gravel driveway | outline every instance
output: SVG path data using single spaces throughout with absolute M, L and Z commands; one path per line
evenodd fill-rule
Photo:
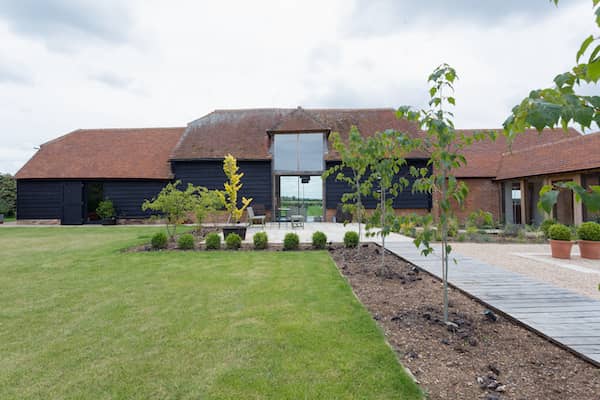
M 471 257 L 502 268 L 529 276 L 557 286 L 569 289 L 592 298 L 600 300 L 600 292 L 598 288 L 600 281 L 600 260 L 590 260 L 580 258 L 577 246 L 573 246 L 572 258 L 568 260 L 560 260 L 551 257 L 549 244 L 508 244 L 486 243 L 452 243 L 453 250 L 465 256 Z

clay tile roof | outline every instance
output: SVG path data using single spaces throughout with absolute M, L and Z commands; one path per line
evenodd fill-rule
M 394 109 L 286 109 L 276 108 L 270 109 L 218 110 L 190 123 L 184 135 L 172 154 L 172 159 L 177 160 L 210 159 L 222 159 L 227 152 L 242 160 L 270 160 L 268 132 L 283 131 L 312 131 L 317 130 L 341 132 L 342 138 L 347 135 L 352 125 L 356 125 L 363 135 L 370 136 L 379 131 L 394 129 L 416 135 L 421 134 L 416 125 L 404 120 L 397 120 Z M 339 157 L 331 149 L 326 159 L 334 160 Z M 410 157 L 426 157 L 426 154 L 414 152 Z
M 540 175 L 560 173 L 593 169 L 600 169 L 600 132 L 568 138 L 557 141 L 502 154 L 496 178 L 498 180 Z
M 467 165 L 454 171 L 455 175 L 462 178 L 473 177 L 486 177 L 493 178 L 497 176 L 498 170 L 503 153 L 509 151 L 509 146 L 501 131 L 497 129 L 481 129 L 479 130 L 458 130 L 468 135 L 471 135 L 476 132 L 483 132 L 496 131 L 497 137 L 495 141 L 489 139 L 479 142 L 474 143 L 464 151 L 465 156 L 467 160 Z M 573 129 L 569 129 L 566 133 L 563 129 L 546 129 L 541 134 L 532 128 L 517 136 L 512 145 L 513 152 L 538 145 L 552 143 L 570 138 L 581 137 L 580 133 Z M 527 167 L 528 162 L 514 166 L 518 169 Z
M 169 161 L 169 155 L 186 128 L 178 128 L 116 129 L 100 129 L 78 130 L 43 144 L 39 150 L 16 174 L 16 179 L 55 178 L 63 179 L 74 178 L 88 179 L 103 178 L 172 179 Z

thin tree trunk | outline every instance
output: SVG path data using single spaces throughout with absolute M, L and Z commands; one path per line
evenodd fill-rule
M 442 207 L 441 211 L 445 214 L 442 223 L 442 266 L 443 288 L 443 302 L 444 322 L 448 324 L 448 284 L 447 280 L 448 272 L 448 265 L 447 242 L 448 222 L 448 218 L 447 211 L 444 211 Z M 443 172 L 442 191 L 442 202 L 445 203 L 447 199 L 446 171 L 445 168 Z

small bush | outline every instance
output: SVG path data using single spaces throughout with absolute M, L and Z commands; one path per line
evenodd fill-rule
M 163 232 L 158 232 L 152 236 L 151 241 L 152 248 L 157 249 L 163 249 L 167 248 L 167 242 L 168 240 L 166 234 Z
M 219 234 L 214 232 L 207 234 L 205 241 L 206 247 L 206 249 L 211 249 L 213 250 L 220 249 L 221 245 L 221 238 Z
M 287 233 L 284 238 L 283 246 L 284 250 L 297 250 L 299 246 L 299 238 L 297 234 L 295 233 Z
M 467 238 L 465 234 L 463 233 L 459 233 L 459 234 L 456 239 L 457 239 L 458 242 L 462 242 L 466 241 Z
M 518 225 L 512 224 L 506 224 L 503 231 L 503 235 L 507 237 L 515 237 L 519 234 L 520 228 Z
M 241 246 L 242 240 L 240 236 L 238 234 L 234 233 L 230 233 L 225 240 L 226 244 L 226 248 L 232 250 L 236 250 L 240 248 Z
M 494 227 L 494 222 L 492 213 L 480 209 L 473 212 L 468 215 L 467 219 L 466 226 L 473 226 L 482 229 L 488 229 Z
M 183 234 L 179 237 L 178 242 L 178 248 L 181 249 L 186 250 L 193 249 L 194 247 L 194 237 L 192 234 L 186 233 L 188 234 Z
M 577 230 L 578 237 L 582 240 L 591 241 L 600 241 L 600 224 L 593 222 L 585 222 L 580 225 Z
M 549 228 L 553 225 L 557 223 L 558 222 L 552 219 L 546 219 L 548 220 L 544 220 L 540 225 L 540 230 L 544 233 L 544 237 L 547 238 L 549 237 Z
M 113 203 L 110 199 L 107 198 L 106 200 L 100 201 L 98 206 L 96 209 L 96 213 L 100 218 L 105 219 L 112 218 L 116 214 Z
M 266 233 L 267 232 L 258 232 L 254 234 L 253 238 L 254 248 L 257 250 L 262 250 L 267 248 L 268 244 L 268 237 Z
M 313 233 L 312 238 L 312 244 L 313 248 L 318 249 L 324 249 L 326 245 L 327 239 L 327 237 L 325 233 L 318 231 L 317 231 Z
M 349 231 L 345 233 L 344 238 L 344 243 L 345 247 L 350 248 L 355 248 L 358 246 L 359 242 L 359 237 L 357 232 L 353 231 Z
M 550 239 L 567 241 L 571 240 L 572 234 L 571 229 L 568 227 L 562 224 L 553 224 L 549 229 L 549 235 Z

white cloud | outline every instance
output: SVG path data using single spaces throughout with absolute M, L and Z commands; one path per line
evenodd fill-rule
M 405 104 L 425 105 L 428 75 L 439 63 L 448 62 L 458 70 L 456 122 L 460 128 L 499 127 L 513 105 L 534 88 L 549 85 L 554 75 L 571 67 L 580 40 L 594 31 L 590 4 L 583 2 L 558 8 L 546 3 L 549 12 L 541 13 L 535 8 L 513 4 L 515 11 L 501 18 L 492 18 L 485 9 L 455 23 L 434 24 L 441 14 L 421 8 L 409 22 L 397 28 L 363 34 L 356 27 L 378 21 L 372 9 L 362 15 L 344 1 L 252 2 L 210 2 L 182 1 L 175 3 L 135 0 L 122 10 L 124 17 L 112 16 L 110 7 L 101 8 L 92 24 L 86 14 L 98 2 L 67 2 L 76 9 L 67 19 L 41 9 L 35 14 L 14 11 L 0 0 L 0 41 L 3 45 L 0 91 L 1 142 L 0 171 L 15 172 L 32 153 L 31 147 L 78 128 L 180 126 L 217 108 L 270 107 L 354 107 L 397 106 Z M 53 0 L 54 8 L 66 5 L 66 0 Z M 76 36 L 63 35 L 67 31 L 77 31 Z M 379 16 L 389 19 L 394 13 Z M 68 51 L 55 51 L 57 46 Z

